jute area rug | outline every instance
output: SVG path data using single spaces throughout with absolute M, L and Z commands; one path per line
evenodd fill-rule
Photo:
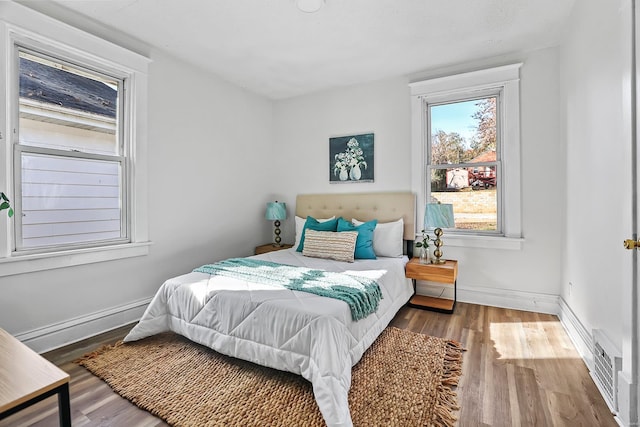
M 325 426 L 324 422 L 314 399 L 311 384 L 299 376 L 221 355 L 175 334 L 166 333 L 135 342 L 104 347 L 83 357 L 77 362 L 105 381 L 118 393 L 138 406 L 160 417 L 173 426 Z M 454 411 L 458 410 L 456 394 L 452 388 L 457 385 L 462 366 L 462 349 L 459 343 L 416 333 L 388 326 L 353 369 L 349 403 L 354 426 L 454 426 L 456 419 Z

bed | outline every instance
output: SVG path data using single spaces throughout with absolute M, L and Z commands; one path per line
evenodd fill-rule
M 294 290 L 273 287 L 267 284 L 199 272 L 191 272 L 168 280 L 160 287 L 140 321 L 125 338 L 125 343 L 167 331 L 172 331 L 224 354 L 300 375 L 311 382 L 317 404 L 328 426 L 352 426 L 348 401 L 352 368 L 413 293 L 411 281 L 405 278 L 404 267 L 409 258 L 405 256 L 379 256 L 375 259 L 357 259 L 352 263 L 302 255 L 294 248 L 272 252 L 249 258 L 256 260 L 350 274 L 375 279 L 383 294 L 376 311 L 355 322 L 348 305 L 340 300 Z M 414 240 L 415 196 L 411 193 L 360 193 L 342 194 L 299 195 L 296 200 L 296 217 L 328 218 L 333 216 L 363 221 L 378 220 L 379 231 L 387 229 L 382 224 L 396 227 L 401 218 L 403 240 Z

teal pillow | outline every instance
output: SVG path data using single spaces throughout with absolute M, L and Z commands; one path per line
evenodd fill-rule
M 350 222 L 343 219 L 344 218 L 338 218 L 337 230 L 338 232 L 345 231 L 357 231 L 358 233 L 355 249 L 354 258 L 357 259 L 377 259 L 376 255 L 373 248 L 373 234 L 377 224 L 377 220 L 366 222 L 358 226 L 356 226 Z
M 295 251 L 302 252 L 304 246 L 305 232 L 307 228 L 317 231 L 331 231 L 335 232 L 337 228 L 338 219 L 334 219 L 322 222 L 321 222 L 310 216 L 307 216 L 305 224 L 302 230 L 300 244 Z

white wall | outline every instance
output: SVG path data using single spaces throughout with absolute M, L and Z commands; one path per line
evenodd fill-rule
M 410 115 L 409 90 L 406 78 L 395 78 L 371 84 L 352 86 L 276 102 L 274 112 L 274 148 L 276 155 L 274 162 L 275 173 L 273 187 L 278 189 L 281 199 L 290 204 L 290 216 L 294 213 L 296 195 L 302 193 L 361 192 L 410 190 Z M 341 183 L 329 184 L 329 137 L 368 133 L 374 133 L 374 161 L 375 179 L 373 183 Z M 283 242 L 294 242 L 294 221 L 289 219 L 283 223 Z
M 561 291 L 562 297 L 588 332 L 593 328 L 602 329 L 621 351 L 625 337 L 631 336 L 624 330 L 629 325 L 631 254 L 623 249 L 622 241 L 631 236 L 631 147 L 629 137 L 629 124 L 624 120 L 629 110 L 628 100 L 630 89 L 628 78 L 630 64 L 629 1 L 576 2 L 561 52 L 562 97 L 561 102 L 564 127 L 562 133 L 567 152 L 566 179 L 567 192 L 566 237 L 566 250 Z
M 253 254 L 254 247 L 270 237 L 264 214 L 271 189 L 271 167 L 267 160 L 271 154 L 272 116 L 272 102 L 246 91 L 162 54 L 155 53 L 150 71 L 150 111 L 149 115 L 150 151 L 149 163 L 150 175 L 150 235 L 154 244 L 149 263 L 163 277 L 182 272 L 194 265 L 233 256 L 245 256 Z
M 407 78 L 397 78 L 374 83 L 343 88 L 277 102 L 275 106 L 275 146 L 280 157 L 279 168 L 274 185 L 289 202 L 294 202 L 296 193 L 387 191 L 399 190 L 411 191 L 411 173 L 410 98 Z M 447 247 L 445 239 L 444 255 L 460 260 L 458 285 L 470 295 L 474 290 L 487 289 L 557 295 L 560 289 L 564 187 L 564 150 L 559 140 L 558 95 L 559 90 L 557 49 L 545 49 L 520 57 L 502 58 L 480 64 L 468 64 L 446 72 L 459 72 L 472 70 L 479 66 L 493 66 L 522 61 L 521 88 L 522 178 L 523 228 L 525 243 L 520 251 L 461 248 Z M 328 137 L 366 132 L 375 133 L 375 183 L 329 184 Z M 293 221 L 286 221 L 287 240 L 293 240 Z
M 158 51 L 152 51 L 152 63 L 149 70 L 149 231 L 152 242 L 149 256 L 0 278 L 0 327 L 23 338 L 41 327 L 54 331 L 63 327 L 65 322 L 87 319 L 94 314 L 150 298 L 165 279 L 188 271 L 203 264 L 228 257 L 251 255 L 255 246 L 269 240 L 271 230 L 264 218 L 265 203 L 270 199 L 272 172 L 270 165 L 272 125 L 273 107 L 271 101 L 243 90 Z M 56 347 L 81 336 L 61 336 L 49 344 Z

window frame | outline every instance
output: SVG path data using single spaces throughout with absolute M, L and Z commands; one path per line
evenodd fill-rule
M 502 236 L 502 221 L 503 215 L 502 202 L 503 198 L 502 185 L 503 178 L 501 157 L 502 143 L 502 90 L 491 89 L 493 90 L 476 92 L 470 99 L 466 92 L 462 98 L 445 96 L 439 101 L 437 96 L 424 98 L 425 105 L 424 106 L 427 116 L 424 143 L 426 147 L 425 154 L 425 200 L 431 200 L 431 171 L 440 169 L 467 168 L 474 166 L 494 165 L 496 169 L 497 209 L 496 222 L 497 220 L 496 230 L 470 230 L 454 228 L 447 229 L 447 234 L 454 232 L 462 234 L 498 236 Z M 465 162 L 453 164 L 433 164 L 431 151 L 433 146 L 432 141 L 433 131 L 432 127 L 431 108 L 441 105 L 447 105 L 462 102 L 486 99 L 496 97 L 496 113 L 497 117 L 496 130 L 496 161 L 492 162 L 483 162 L 475 163 Z
M 499 196 L 498 217 L 501 228 L 500 232 L 472 231 L 451 229 L 447 231 L 447 246 L 478 247 L 509 249 L 521 249 L 522 241 L 520 180 L 520 127 L 519 74 L 522 63 L 509 65 L 410 83 L 411 108 L 412 112 L 412 189 L 417 195 L 417 236 L 423 227 L 422 220 L 430 191 L 427 187 L 430 160 L 429 156 L 430 138 L 430 117 L 429 105 L 441 104 L 481 98 L 499 93 L 499 99 L 497 131 L 501 142 L 497 148 L 497 162 L 499 160 L 502 185 L 498 187 Z
M 130 167 L 131 160 L 127 155 L 129 146 L 131 142 L 122 131 L 130 106 L 124 99 L 125 88 L 128 83 L 128 77 L 123 73 L 116 74 L 102 70 L 95 70 L 95 64 L 86 65 L 77 62 L 83 58 L 74 58 L 74 62 L 54 56 L 51 52 L 41 52 L 42 45 L 36 49 L 29 46 L 14 44 L 12 52 L 18 73 L 14 77 L 19 79 L 19 68 L 20 54 L 24 52 L 33 56 L 66 64 L 84 71 L 89 71 L 95 75 L 109 78 L 118 81 L 118 103 L 116 124 L 117 152 L 113 154 L 100 154 L 88 152 L 43 147 L 20 143 L 20 88 L 18 80 L 15 95 L 18 97 L 13 99 L 13 115 L 17 131 L 13 133 L 14 160 L 13 165 L 14 193 L 14 208 L 17 213 L 22 212 L 22 153 L 69 158 L 109 161 L 119 164 L 121 173 L 119 178 L 121 213 L 120 225 L 121 235 L 118 239 L 88 241 L 84 242 L 43 246 L 31 248 L 24 247 L 22 223 L 22 214 L 15 215 L 14 222 L 13 248 L 16 255 L 21 255 L 62 251 L 80 248 L 98 247 L 117 244 L 125 244 L 130 242 L 130 215 L 127 197 L 130 192 L 127 177 L 127 172 Z
M 7 192 L 16 210 L 16 215 L 20 215 L 20 198 L 16 190 L 14 171 L 17 154 L 16 148 L 19 113 L 15 103 L 19 101 L 18 72 L 18 49 L 22 48 L 122 79 L 124 83 L 121 102 L 124 106 L 121 127 L 122 137 L 128 139 L 121 154 L 129 161 L 121 177 L 127 184 L 122 187 L 124 203 L 128 208 L 127 240 L 89 247 L 82 245 L 65 249 L 59 248 L 43 251 L 15 251 L 15 222 L 4 215 L 0 215 L 0 277 L 29 272 L 146 255 L 150 244 L 148 239 L 147 200 L 147 88 L 149 59 L 141 55 L 12 2 L 3 2 L 0 6 L 0 70 L 0 95 L 4 97 L 6 114 L 0 114 L 0 163 L 4 168 L 4 173 L 0 173 L 0 188 Z M 90 52 L 100 52 L 99 56 Z

